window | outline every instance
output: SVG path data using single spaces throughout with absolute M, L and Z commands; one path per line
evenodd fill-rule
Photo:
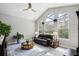
M 69 33 L 68 34 L 69 26 L 69 19 L 68 14 L 60 14 L 58 15 L 59 19 L 59 25 L 58 23 L 59 27 L 59 31 L 58 29 L 59 37 L 62 38 L 68 39 Z
M 68 14 L 64 13 L 60 14 L 49 14 L 45 20 L 41 20 L 39 23 L 39 33 L 43 33 L 43 30 L 45 34 L 52 34 L 55 29 L 54 28 L 55 24 L 54 23 L 54 19 L 57 19 L 58 20 L 57 27 L 58 25 L 58 30 L 59 38 L 63 38 L 68 39 L 69 33 L 68 35 L 69 23 L 69 19 Z M 44 24 L 41 23 L 44 22 Z
M 46 34 L 52 34 L 53 32 L 53 20 L 52 20 L 48 18 L 45 20 L 45 30 L 44 30 Z
M 43 25 L 42 24 L 43 20 L 42 19 L 39 23 L 39 33 L 42 34 L 43 32 Z

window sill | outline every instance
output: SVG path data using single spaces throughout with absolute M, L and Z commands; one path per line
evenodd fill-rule
M 69 42 L 71 40 L 63 38 L 58 38 L 59 41 L 68 41 Z

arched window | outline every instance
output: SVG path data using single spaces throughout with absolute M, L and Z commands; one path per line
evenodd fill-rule
M 39 23 L 39 33 L 52 34 L 55 29 L 54 28 L 55 24 L 54 23 L 54 19 L 57 19 L 58 25 L 57 23 L 58 27 L 58 32 L 59 38 L 63 38 L 68 39 L 69 33 L 68 34 L 69 24 L 69 19 L 68 14 L 64 13 L 60 13 L 62 14 L 50 14 L 46 16 L 48 17 L 44 20 L 41 20 Z M 44 24 L 42 24 L 43 21 Z

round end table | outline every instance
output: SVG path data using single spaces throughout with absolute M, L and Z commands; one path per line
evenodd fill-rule
M 26 50 L 32 49 L 34 45 L 33 42 L 26 41 L 26 42 L 21 43 L 21 49 Z

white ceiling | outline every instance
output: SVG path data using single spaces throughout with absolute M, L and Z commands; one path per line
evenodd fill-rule
M 36 12 L 33 12 L 29 10 L 28 11 L 24 11 L 22 10 L 28 7 L 27 3 L 0 3 L 0 13 L 6 14 L 18 17 L 20 17 L 31 20 L 35 20 L 39 17 L 40 17 L 41 14 L 45 12 L 48 8 L 59 7 L 60 6 L 73 5 L 71 2 L 71 4 L 69 3 L 70 4 L 64 3 L 32 3 L 32 6 L 34 10 L 35 8 Z

